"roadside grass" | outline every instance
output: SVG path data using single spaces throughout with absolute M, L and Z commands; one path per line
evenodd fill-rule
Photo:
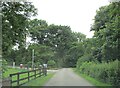
M 2 74 L 3 79 L 8 78 L 9 78 L 9 75 L 15 73 L 29 71 L 27 69 L 23 69 L 13 68 L 8 68 L 6 72 Z M 20 80 L 22 78 L 28 77 L 28 74 L 26 72 L 25 74 L 21 74 L 20 76 Z M 12 78 L 13 82 L 15 80 L 17 80 L 17 76 L 13 76 Z M 25 80 L 20 81 L 20 84 L 27 82 L 28 80 L 27 79 Z M 18 83 L 13 83 L 12 86 L 16 86 L 17 84 Z M 32 72 L 31 71 L 30 76 L 34 74 L 34 72 Z M 34 78 L 35 77 L 31 77 L 30 80 Z
M 53 73 L 48 73 L 48 75 L 46 76 L 42 76 L 35 79 L 33 78 L 35 77 L 31 77 L 29 82 L 28 83 L 28 79 L 20 81 L 20 84 L 25 83 L 23 86 L 42 86 L 51 78 L 53 78 L 51 77 L 55 74 Z M 8 68 L 6 72 L 2 74 L 3 78 L 8 78 L 10 74 L 21 72 L 29 71 L 25 69 L 12 68 Z M 25 74 L 21 74 L 20 77 L 20 79 L 23 78 L 27 77 L 28 75 L 26 72 Z M 17 80 L 17 76 L 13 76 L 12 79 L 13 80 Z M 13 83 L 12 86 L 16 86 L 17 84 L 18 83 Z M 30 76 L 34 74 L 34 72 L 32 72 L 31 71 Z
M 27 83 L 21 86 L 32 86 L 30 87 L 34 86 L 32 87 L 37 86 L 44 86 L 44 85 L 49 79 L 53 77 L 54 73 L 48 73 L 48 75 L 46 76 L 42 76 L 33 80 L 32 80 Z
M 76 69 L 77 68 L 72 68 L 72 69 L 75 73 L 89 82 L 94 85 L 95 85 L 96 88 L 108 88 L 112 86 L 112 85 L 105 83 L 101 82 L 98 80 L 89 76 L 84 74 L 80 74 Z
M 6 72 L 2 74 L 3 78 L 5 78 L 9 77 L 9 75 L 14 73 L 28 71 L 26 69 L 22 69 L 14 68 L 8 68 Z

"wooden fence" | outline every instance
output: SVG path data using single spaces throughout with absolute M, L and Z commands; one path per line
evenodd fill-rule
M 43 75 L 45 75 L 47 71 L 47 69 L 36 69 L 37 70 L 25 71 L 25 72 L 18 72 L 18 73 L 10 74 L 10 79 L 11 79 L 11 87 L 13 83 L 17 83 L 17 85 L 16 86 L 20 86 L 31 80 L 30 78 L 34 79 Z M 13 80 L 12 78 L 16 76 L 17 77 L 16 80 Z M 21 84 L 20 81 L 27 80 L 28 81 L 22 82 Z M 22 77 L 22 78 L 20 77 L 21 75 L 25 75 L 25 77 Z M 30 73 L 33 73 L 30 75 Z M 26 75 L 25 75 L 26 74 Z M 27 77 L 26 77 L 27 76 Z

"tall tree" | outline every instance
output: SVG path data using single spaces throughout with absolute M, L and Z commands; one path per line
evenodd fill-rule
M 29 31 L 29 35 L 32 39 L 32 41 L 37 42 L 40 44 L 44 44 L 44 39 L 46 35 L 45 33 L 47 29 L 48 25 L 46 21 L 44 20 L 32 19 L 34 20 L 30 20 L 28 26 Z
M 74 41 L 75 41 L 75 37 L 73 35 L 71 30 L 69 26 L 53 25 L 55 24 L 49 25 L 47 25 L 47 22 L 43 20 L 39 20 L 35 19 L 31 21 L 30 20 L 30 25 L 29 27 L 30 33 L 31 38 L 32 36 L 32 40 L 36 41 L 36 43 L 44 45 L 51 47 L 54 52 L 57 52 L 55 56 L 56 59 L 57 57 L 57 62 L 60 62 L 62 64 L 64 63 L 65 57 L 66 54 L 69 48 L 71 43 Z
M 106 59 L 106 61 L 119 59 L 120 55 L 118 48 L 118 46 L 120 46 L 119 42 L 120 32 L 120 14 L 119 16 L 120 10 L 119 11 L 120 6 L 120 2 L 114 2 L 116 3 L 111 3 L 110 5 L 102 7 L 98 10 L 94 20 L 94 23 L 91 30 L 94 31 L 95 31 L 94 37 L 98 40 L 96 42 L 100 43 L 99 44 L 98 48 L 99 50 L 102 54 L 102 59 L 103 57 L 105 61 Z
M 33 3 L 27 2 L 2 2 L 2 38 L 3 42 L 2 43 L 3 56 L 5 59 L 10 52 L 13 47 L 14 46 L 18 45 L 20 47 L 18 48 L 23 47 L 24 47 L 26 38 L 27 28 L 27 22 L 31 16 L 35 16 L 37 13 L 37 9 L 31 4 Z

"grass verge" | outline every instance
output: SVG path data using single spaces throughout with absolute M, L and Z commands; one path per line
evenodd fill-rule
M 13 68 L 7 68 L 7 71 L 6 72 L 2 74 L 3 78 L 4 79 L 8 78 L 10 74 L 21 72 L 29 71 L 27 69 L 23 69 Z M 28 73 L 25 73 L 20 75 L 20 79 L 23 78 L 28 77 Z M 20 84 L 27 82 L 28 82 L 28 79 L 27 79 L 20 81 Z M 13 81 L 17 80 L 17 76 L 13 76 L 12 78 L 12 82 Z M 13 83 L 12 86 L 16 86 L 17 85 L 17 81 L 16 83 Z M 34 74 L 34 72 L 32 72 L 31 71 L 30 76 Z M 33 76 L 31 79 L 30 77 L 30 80 L 34 78 Z
M 6 72 L 2 74 L 3 78 L 5 78 L 9 77 L 9 75 L 14 73 L 28 71 L 26 69 L 22 69 L 14 68 L 7 68 L 7 71 L 4 71 Z
M 29 83 L 27 79 L 25 80 L 20 81 L 20 84 L 26 82 L 28 82 L 22 86 L 42 86 L 55 74 L 53 73 L 48 73 L 48 75 L 46 76 L 42 76 L 38 78 L 34 79 L 34 77 L 30 78 L 30 79 Z M 4 74 L 3 72 L 3 76 L 2 74 L 3 78 L 8 78 L 10 74 L 21 72 L 27 71 L 29 70 L 15 68 L 8 68 L 6 72 Z M 23 78 L 27 77 L 28 75 L 26 72 L 25 74 L 21 74 L 20 77 L 20 79 Z M 15 80 L 17 80 L 17 76 L 16 76 L 12 77 L 13 82 Z M 13 83 L 12 86 L 16 86 L 17 84 L 18 83 Z M 34 72 L 32 72 L 31 71 L 30 76 L 34 74 Z
M 42 76 L 36 79 L 32 80 L 22 86 L 34 86 L 32 87 L 37 86 L 43 86 L 49 79 L 53 77 L 54 73 L 48 73 L 48 75 L 46 76 Z
M 96 88 L 108 88 L 112 86 L 112 85 L 105 83 L 101 82 L 98 80 L 89 76 L 84 74 L 80 74 L 76 69 L 77 68 L 72 68 L 73 71 L 78 75 L 86 80 L 92 84 L 96 86 Z

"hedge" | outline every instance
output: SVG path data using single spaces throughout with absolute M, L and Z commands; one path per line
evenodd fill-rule
M 109 83 L 114 86 L 120 86 L 120 75 L 119 77 L 120 73 L 120 68 L 118 67 L 120 63 L 120 61 L 117 60 L 112 62 L 106 63 L 104 62 L 100 63 L 90 62 L 86 62 L 82 63 L 81 67 L 80 65 L 78 64 L 82 62 L 79 62 L 79 59 L 77 63 L 77 68 L 79 72 L 90 76 L 91 77 L 95 78 L 105 83 Z

